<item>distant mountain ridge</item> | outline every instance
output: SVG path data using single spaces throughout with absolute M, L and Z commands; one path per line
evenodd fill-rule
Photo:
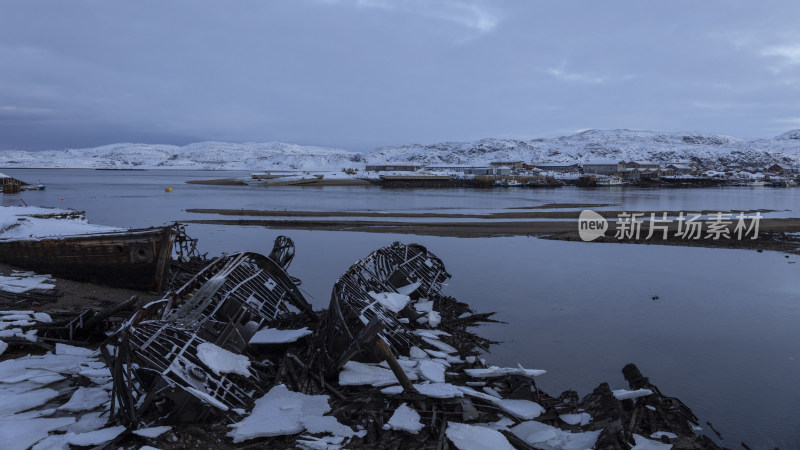
M 84 168 L 107 169 L 185 169 L 208 170 L 315 170 L 323 168 L 340 168 L 363 164 L 363 154 L 339 149 L 273 142 L 263 143 L 230 143 L 209 141 L 180 146 L 157 144 L 141 144 L 123 143 L 83 149 L 69 149 L 61 151 L 0 151 L 0 167 L 13 168 Z
M 734 165 L 761 167 L 777 163 L 800 165 L 800 130 L 793 130 L 772 139 L 747 140 L 718 134 L 702 133 L 676 133 L 624 130 L 588 130 L 573 135 L 547 139 L 543 138 L 530 140 L 496 139 L 484 139 L 472 142 L 449 142 L 431 145 L 406 145 L 385 147 L 374 150 L 365 155 L 369 163 L 378 162 L 397 163 L 404 162 L 428 165 L 484 165 L 494 161 L 512 161 L 570 163 L 583 163 L 596 160 L 644 160 L 660 162 L 691 160 L 710 168 Z
M 13 150 L 0 152 L 0 168 L 77 168 L 239 170 L 337 170 L 347 167 L 362 167 L 368 163 L 403 163 L 425 165 L 485 165 L 493 161 L 510 161 L 572 163 L 583 163 L 595 160 L 647 160 L 661 162 L 691 160 L 711 169 L 734 165 L 761 167 L 776 163 L 800 165 L 800 129 L 788 131 L 774 138 L 749 140 L 711 133 L 674 133 L 618 129 L 614 130 L 589 130 L 568 136 L 527 140 L 503 139 L 485 139 L 469 142 L 449 142 L 427 145 L 414 144 L 383 147 L 363 153 L 340 149 L 273 142 L 253 143 L 200 142 L 184 146 L 139 144 L 112 144 L 94 148 L 33 152 Z

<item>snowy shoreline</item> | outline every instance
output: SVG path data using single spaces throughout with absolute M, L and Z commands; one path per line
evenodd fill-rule
M 387 322 L 383 334 L 396 343 L 406 340 L 415 344 L 383 362 L 370 361 L 369 352 L 350 360 L 321 384 L 305 369 L 314 365 L 314 354 L 326 347 L 324 311 L 292 313 L 258 332 L 248 325 L 251 347 L 237 353 L 200 339 L 191 377 L 171 381 L 172 390 L 194 400 L 189 412 L 204 412 L 201 423 L 174 423 L 165 419 L 172 408 L 167 397 L 145 410 L 135 423 L 128 422 L 121 402 L 112 408 L 112 398 L 119 399 L 125 382 L 114 363 L 121 350 L 131 348 L 127 338 L 147 328 L 174 327 L 165 339 L 191 334 L 191 327 L 182 328 L 157 320 L 141 320 L 170 302 L 156 301 L 120 313 L 110 340 L 104 328 L 75 330 L 83 345 L 74 340 L 71 327 L 67 346 L 63 338 L 68 317 L 56 320 L 46 313 L 8 308 L 19 302 L 12 296 L 1 297 L 12 303 L 0 304 L 0 327 L 9 337 L 0 360 L 0 420 L 8 448 L 62 448 L 66 445 L 142 445 L 171 446 L 175 443 L 231 448 L 244 441 L 270 446 L 311 448 L 412 447 L 446 439 L 459 449 L 545 447 L 562 449 L 631 445 L 653 448 L 693 445 L 717 448 L 707 436 L 697 435 L 697 419 L 676 399 L 669 400 L 631 364 L 622 369 L 629 386 L 613 390 L 604 382 L 581 400 L 572 390 L 553 397 L 537 388 L 533 377 L 546 376 L 546 370 L 493 366 L 481 356 L 492 344 L 468 328 L 488 320 L 491 313 L 476 313 L 467 305 L 421 285 L 422 279 L 389 292 L 368 291 L 359 321 L 368 324 L 365 314 L 376 314 Z M 231 408 L 208 386 L 196 381 L 211 377 L 255 389 L 243 400 L 247 406 Z M 372 256 L 356 263 L 347 273 L 362 273 Z M 436 268 L 435 255 L 416 262 L 422 267 Z M 164 345 L 156 332 L 144 345 Z M 166 370 L 179 375 L 187 360 Z M 434 279 L 439 283 L 448 277 L 442 266 Z M 396 243 L 379 251 L 394 248 L 402 255 L 403 244 Z M 60 279 L 39 289 L 59 289 Z M 73 304 L 75 315 L 87 310 L 82 304 Z M 196 430 L 202 422 L 204 432 L 198 436 Z M 134 364 L 147 364 L 148 356 Z M 278 287 L 267 282 L 267 290 Z

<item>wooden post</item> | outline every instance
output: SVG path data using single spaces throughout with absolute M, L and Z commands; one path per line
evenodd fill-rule
M 394 374 L 402 386 L 405 392 L 409 393 L 420 394 L 414 387 L 406 374 L 395 358 L 387 344 L 380 335 L 375 343 L 382 357 L 386 360 Z

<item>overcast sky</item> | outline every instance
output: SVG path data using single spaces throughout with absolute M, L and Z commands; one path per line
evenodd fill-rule
M 770 137 L 800 126 L 800 2 L 789 1 L 487 1 L 435 0 L 155 1 L 1 0 L 0 5 L 0 149 L 40 150 L 85 147 L 120 142 L 184 144 L 199 141 L 279 141 L 362 150 L 384 145 L 478 139 L 485 137 L 517 138 L 550 137 L 592 128 L 624 128 L 666 131 L 708 131 L 743 137 Z

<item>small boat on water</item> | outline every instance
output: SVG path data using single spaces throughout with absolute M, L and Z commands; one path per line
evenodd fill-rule
M 623 180 L 618 177 L 607 177 L 609 178 L 599 179 L 595 182 L 596 186 L 620 186 L 625 184 Z
M 749 182 L 748 182 L 746 186 L 751 187 L 764 187 L 766 183 L 762 180 L 754 180 Z
M 40 184 L 32 185 L 25 185 L 21 187 L 21 190 L 26 191 L 30 191 L 45 190 L 46 186 L 44 184 L 38 183 Z
M 144 291 L 160 291 L 169 269 L 176 232 L 175 226 L 169 226 L 121 231 L 38 238 L 0 240 L 0 261 L 7 264 L 68 279 Z
M 526 185 L 525 184 L 515 179 L 502 179 L 500 180 L 496 180 L 493 184 L 494 186 L 501 187 L 523 187 Z
M 534 180 L 528 181 L 525 185 L 526 187 L 537 188 L 549 188 L 560 187 L 564 186 L 564 182 L 560 180 L 552 179 L 547 179 L 543 180 Z

